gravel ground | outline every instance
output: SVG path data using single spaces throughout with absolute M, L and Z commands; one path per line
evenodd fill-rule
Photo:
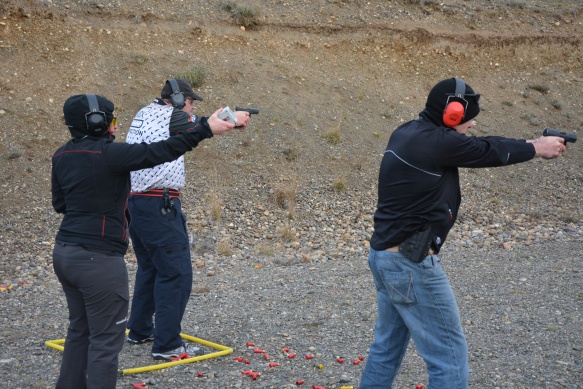
M 183 322 L 183 333 L 233 348 L 230 355 L 160 370 L 121 376 L 117 388 L 130 388 L 133 383 L 146 382 L 150 389 L 195 387 L 212 388 L 293 388 L 298 380 L 304 380 L 303 387 L 321 386 L 338 389 L 345 386 L 357 388 L 372 339 L 376 312 L 374 288 L 366 260 L 374 207 L 373 181 L 364 178 L 362 188 L 350 188 L 340 192 L 331 191 L 326 180 L 313 180 L 311 185 L 299 186 L 293 204 L 285 210 L 274 203 L 276 189 L 251 176 L 223 191 L 223 209 L 219 221 L 211 220 L 207 203 L 195 201 L 211 191 L 195 178 L 184 194 L 184 208 L 189 220 L 195 276 L 192 295 Z M 556 188 L 551 177 L 546 176 L 520 196 L 502 195 L 495 201 L 490 200 L 500 184 L 486 169 L 478 172 L 463 171 L 464 202 L 461 215 L 440 255 L 457 297 L 469 345 L 471 389 L 583 388 L 583 313 L 580 263 L 583 256 L 583 227 L 578 219 L 562 211 L 560 198 L 581 199 L 576 181 L 563 183 L 553 198 L 539 195 L 547 188 Z M 51 264 L 52 239 L 61 217 L 53 213 L 46 197 L 35 208 L 3 213 L 1 284 L 11 288 L 0 291 L 3 315 L 0 319 L 0 337 L 4 346 L 0 352 L 0 387 L 15 389 L 55 387 L 62 352 L 46 346 L 44 341 L 64 338 L 67 325 L 67 305 Z M 424 364 L 411 345 L 394 388 L 411 389 L 427 380 Z M 128 369 L 158 363 L 149 356 L 149 346 L 124 346 L 119 368 Z M 503 177 L 523 176 L 541 160 L 502 170 Z M 131 284 L 135 276 L 136 263 L 131 249 L 127 256 Z M 262 373 L 256 380 L 241 373 L 249 369 Z M 269 355 L 269 360 L 248 346 L 249 341 Z M 294 238 L 282 240 L 286 226 Z M 530 206 L 530 197 L 539 198 L 535 206 Z M 234 358 L 248 359 L 250 364 L 238 362 Z M 574 216 L 582 204 L 576 201 Z M 365 361 L 353 365 L 362 356 Z M 490 191 L 480 191 L 490 184 Z
M 195 267 L 194 290 L 183 321 L 183 333 L 233 348 L 232 354 L 191 364 L 120 377 L 117 388 L 128 388 L 136 382 L 146 382 L 150 388 L 293 388 L 298 380 L 305 380 L 304 386 L 320 385 L 328 388 L 357 387 L 372 339 L 376 310 L 374 289 L 364 253 L 354 253 L 336 257 L 324 256 L 302 262 L 282 252 L 249 260 L 236 255 L 225 257 L 208 254 L 198 258 Z M 443 251 L 442 259 L 458 300 L 470 350 L 470 388 L 583 388 L 583 368 L 581 361 L 583 346 L 583 298 L 579 265 L 583 255 L 583 235 L 580 228 L 567 232 L 562 239 L 527 246 L 519 245 L 510 250 L 502 248 L 486 250 L 476 247 Z M 0 386 L 7 388 L 53 388 L 58 372 L 61 352 L 44 344 L 45 340 L 60 339 L 65 335 L 67 313 L 64 296 L 55 277 L 47 272 L 32 283 L 13 283 L 12 288 L 1 293 L 4 314 L 0 322 L 1 338 L 5 346 L 0 352 Z M 427 381 L 423 362 L 411 345 L 394 388 L 412 388 Z M 149 345 L 133 346 L 125 345 L 120 358 L 120 368 L 127 369 L 156 363 L 149 356 Z M 262 373 L 256 381 L 241 372 L 249 369 Z M 136 263 L 128 255 L 130 279 L 134 278 Z M 269 357 L 254 352 L 255 348 L 262 349 Z M 249 360 L 249 364 L 235 361 L 239 357 Z M 246 347 L 247 342 L 253 342 L 256 347 Z M 268 363 L 279 363 L 278 367 L 269 367 Z M 363 356 L 365 361 L 353 364 Z

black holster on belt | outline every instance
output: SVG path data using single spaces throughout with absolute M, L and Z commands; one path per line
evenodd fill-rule
M 428 223 L 399 245 L 399 252 L 408 259 L 416 263 L 422 262 L 427 255 L 433 238 L 431 224 Z
M 162 214 L 166 214 L 175 209 L 174 203 L 170 196 L 169 191 L 170 190 L 166 188 L 164 189 L 163 190 L 163 195 L 162 197 L 164 204 L 163 208 L 161 210 Z

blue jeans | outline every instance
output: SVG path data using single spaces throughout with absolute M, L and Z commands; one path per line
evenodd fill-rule
M 397 374 L 411 338 L 414 340 L 416 348 L 426 364 L 429 376 L 428 389 L 467 389 L 469 372 L 466 342 L 456 301 L 447 277 L 440 264 L 440 258 L 435 255 L 427 256 L 421 263 L 415 263 L 407 259 L 400 253 L 385 251 L 378 251 L 371 248 L 368 260 L 377 291 L 378 314 L 373 341 L 370 352 L 361 380 L 360 389 L 390 388 Z
M 160 197 L 130 196 L 128 200 L 128 209 L 130 213 L 130 235 L 138 265 L 128 326 L 131 339 L 140 340 L 154 334 L 153 352 L 163 352 L 179 348 L 183 343 L 181 336 L 181 322 L 191 293 L 193 276 L 189 241 L 186 228 L 186 219 L 181 209 L 180 199 L 173 199 L 175 208 L 167 213 L 161 212 L 165 201 Z

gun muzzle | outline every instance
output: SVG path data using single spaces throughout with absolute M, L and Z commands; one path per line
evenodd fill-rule
M 250 115 L 255 114 L 259 114 L 259 110 L 254 108 L 245 108 L 236 106 L 235 109 L 237 111 L 244 111 L 249 113 Z

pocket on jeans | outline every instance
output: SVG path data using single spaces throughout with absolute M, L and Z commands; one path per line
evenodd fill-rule
M 404 271 L 400 272 L 383 272 L 382 275 L 385 286 L 389 294 L 390 299 L 395 304 L 414 304 L 418 302 L 414 287 L 412 273 L 411 271 Z

